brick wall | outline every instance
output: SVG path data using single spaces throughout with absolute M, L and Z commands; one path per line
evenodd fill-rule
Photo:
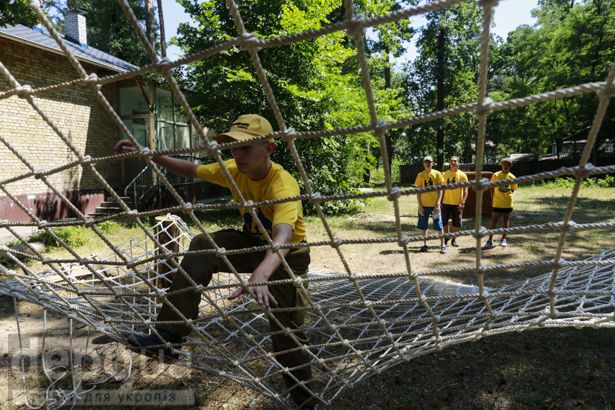
M 118 137 L 118 131 L 90 89 L 77 87 L 42 94 L 33 98 L 43 110 L 64 133 L 81 154 L 96 157 L 110 154 L 112 148 Z M 37 169 L 49 169 L 77 159 L 68 147 L 31 107 L 27 102 L 16 96 L 0 101 L 0 134 L 5 138 Z M 0 38 L 0 60 L 20 83 L 39 87 L 74 79 L 78 76 L 65 57 Z M 49 177 L 53 185 L 64 192 L 102 192 L 102 187 L 90 173 L 77 166 Z M 26 173 L 27 169 L 17 157 L 0 144 L 0 180 Z M 14 195 L 45 195 L 50 191 L 42 182 L 32 178 L 7 184 L 7 189 Z M 97 170 L 114 186 L 119 186 L 122 168 L 118 162 L 96 165 Z M 103 91 L 113 106 L 117 106 L 117 88 L 114 84 L 104 87 Z M 0 92 L 11 88 L 6 78 L 0 77 Z M 87 73 L 96 72 L 100 75 L 106 74 L 98 68 L 83 64 Z M 0 210 L 0 219 L 4 218 Z

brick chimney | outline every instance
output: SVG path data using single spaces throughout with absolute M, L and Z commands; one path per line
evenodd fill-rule
M 69 40 L 78 44 L 82 46 L 87 46 L 87 36 L 86 19 L 82 12 L 74 10 L 68 10 L 65 16 L 64 25 L 65 37 Z

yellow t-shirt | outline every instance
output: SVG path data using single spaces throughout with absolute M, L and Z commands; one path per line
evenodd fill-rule
M 462 191 L 465 188 L 456 188 L 454 189 L 448 189 L 444 190 L 442 202 L 443 204 L 452 205 L 459 205 L 462 201 L 463 198 Z M 468 182 L 467 175 L 463 171 L 459 170 L 455 172 L 448 170 L 443 175 L 444 184 L 447 184 L 463 182 Z
M 233 158 L 224 162 L 229 172 L 245 199 L 256 202 L 286 198 L 299 195 L 300 191 L 296 179 L 279 164 L 273 163 L 268 175 L 263 180 L 255 181 L 250 179 L 248 175 L 239 172 Z M 261 222 L 271 236 L 273 227 L 279 224 L 290 224 L 293 228 L 292 243 L 297 243 L 303 240 L 305 236 L 305 228 L 301 201 L 291 201 L 268 206 L 259 207 L 256 212 Z M 196 172 L 200 179 L 229 188 L 230 186 L 219 164 L 198 165 Z M 257 226 L 250 213 L 244 208 L 239 208 L 244 221 L 244 230 L 259 235 L 259 239 L 264 239 L 260 234 Z M 233 200 L 239 201 L 236 195 L 232 192 Z
M 501 208 L 512 208 L 513 200 L 512 195 L 513 191 L 518 190 L 518 184 L 509 184 L 507 185 L 502 185 L 494 187 L 493 192 L 493 196 L 492 207 Z M 506 179 L 512 179 L 517 178 L 510 172 L 506 173 L 506 174 L 502 171 L 498 171 L 493 174 L 491 178 L 491 182 L 494 182 Z
M 443 179 L 442 174 L 438 171 L 432 169 L 429 173 L 425 170 L 419 173 L 416 178 L 415 183 L 416 187 L 429 187 L 441 185 L 443 184 Z M 437 190 L 432 192 L 427 192 L 421 193 L 421 202 L 422 206 L 427 207 L 433 207 L 436 205 L 439 193 Z

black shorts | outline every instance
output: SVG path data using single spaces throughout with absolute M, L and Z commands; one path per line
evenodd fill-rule
M 442 221 L 443 225 L 448 225 L 449 216 L 452 217 L 452 227 L 461 227 L 461 213 L 457 205 L 443 204 L 441 209 L 442 213 Z
M 503 213 L 504 213 L 508 214 L 512 212 L 513 208 L 502 208 L 492 207 L 492 212 Z

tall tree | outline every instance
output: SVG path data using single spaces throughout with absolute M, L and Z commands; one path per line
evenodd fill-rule
M 615 57 L 615 2 L 611 0 L 594 0 L 578 1 L 544 0 L 534 12 L 538 22 L 534 27 L 522 26 L 511 32 L 500 48 L 502 58 L 498 67 L 498 80 L 494 85 L 494 95 L 499 99 L 521 97 L 588 82 L 603 81 Z M 502 138 L 501 147 L 507 151 L 546 153 L 553 142 L 557 146 L 558 157 L 564 141 L 576 141 L 586 138 L 598 101 L 594 93 L 575 97 L 569 97 L 498 114 L 489 122 L 489 129 Z M 596 158 L 596 150 L 605 139 L 615 134 L 615 108 L 610 104 L 594 150 L 594 162 Z M 574 144 L 573 155 L 580 156 L 580 145 Z
M 314 130 L 353 126 L 370 123 L 357 62 L 356 51 L 344 32 L 337 32 L 316 39 L 293 43 L 287 46 L 267 48 L 260 51 L 259 56 L 267 72 L 267 79 L 273 90 L 287 124 L 299 130 Z M 270 119 L 275 126 L 274 116 L 258 82 L 248 54 L 235 49 L 193 63 L 185 72 L 186 86 L 194 90 L 196 112 L 204 124 L 218 130 L 225 129 L 233 118 L 247 112 L 261 113 Z M 369 147 L 378 143 L 371 134 L 360 134 L 342 138 L 332 137 L 296 141 L 308 175 L 316 190 L 324 194 L 347 192 L 362 184 L 365 170 L 371 168 L 374 162 Z M 339 4 L 317 0 L 275 0 L 268 2 L 245 0 L 238 4 L 247 30 L 264 38 L 298 33 L 319 28 L 326 24 L 340 20 L 344 14 Z M 182 4 L 193 19 L 193 23 L 180 25 L 176 42 L 187 53 L 194 53 L 238 35 L 237 31 L 224 1 L 199 2 L 182 0 Z M 295 168 L 286 144 L 279 144 L 275 159 L 293 172 Z M 343 210 L 347 205 L 326 203 L 330 211 Z M 389 110 L 394 111 L 396 102 L 389 99 Z M 380 90 L 379 84 L 375 83 L 376 95 Z M 377 95 L 377 104 L 382 100 L 382 95 Z
M 411 39 L 415 32 L 408 19 L 404 19 L 374 27 L 372 34 L 367 36 L 365 41 L 370 58 L 373 73 L 372 77 L 376 76 L 375 81 L 380 83 L 381 97 L 378 106 L 378 115 L 393 120 L 408 113 L 406 109 L 394 114 L 387 110 L 388 105 L 383 100 L 388 98 L 400 101 L 395 105 L 402 108 L 403 104 L 402 88 L 393 84 L 393 66 L 392 59 L 401 57 L 406 50 L 404 45 Z M 380 0 L 378 1 L 360 1 L 355 3 L 358 12 L 364 12 L 369 18 L 399 11 L 408 6 L 416 4 L 418 0 Z M 393 141 L 402 134 L 402 130 L 394 130 L 387 133 L 386 140 L 386 147 L 388 155 L 389 166 L 391 166 L 394 154 Z M 378 77 L 383 78 L 380 82 Z
M 8 25 L 24 24 L 31 27 L 37 24 L 37 18 L 29 7 L 27 0 L 7 0 L 0 2 L 0 27 Z
M 416 60 L 407 66 L 408 78 L 407 88 L 409 100 L 416 106 L 417 111 L 423 114 L 458 104 L 476 100 L 481 20 L 481 11 L 475 3 L 463 3 L 446 9 L 428 13 L 426 25 L 421 29 L 417 43 L 418 53 Z M 475 121 L 473 115 L 459 115 L 415 128 L 409 135 L 412 140 L 407 146 L 411 151 L 411 156 L 419 157 L 427 153 L 435 153 L 438 165 L 442 166 L 446 155 L 463 151 L 465 161 L 470 161 L 471 143 L 476 134 Z

